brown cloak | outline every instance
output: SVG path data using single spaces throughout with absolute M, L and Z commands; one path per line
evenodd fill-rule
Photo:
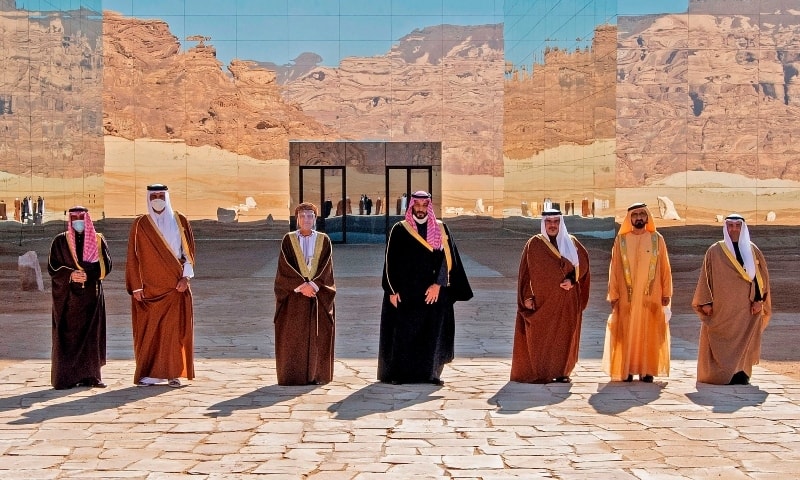
M 75 249 L 69 243 L 67 233 L 62 233 L 55 237 L 51 245 L 48 263 L 48 270 L 52 280 L 52 354 L 51 383 L 55 389 L 70 388 L 83 381 L 101 382 L 101 367 L 106 364 L 106 316 L 103 287 L 101 281 L 112 267 L 107 245 L 103 236 L 97 233 L 101 256 L 100 261 L 92 263 L 79 261 L 75 253 Z M 69 282 L 72 272 L 80 269 L 86 271 L 87 281 L 83 284 Z
M 136 364 L 134 384 L 144 377 L 168 379 L 182 377 L 194 379 L 193 350 L 193 309 L 191 288 L 179 293 L 175 287 L 183 275 L 183 263 L 195 259 L 195 244 L 191 227 L 185 216 L 176 212 L 176 217 L 184 238 L 184 248 L 189 255 L 190 259 L 179 259 L 169 247 L 149 215 L 141 215 L 134 220 L 129 237 L 126 268 L 126 288 L 129 294 L 138 289 L 143 289 L 144 299 L 140 302 L 131 297 L 134 352 Z
M 579 266 L 575 275 L 576 282 L 570 291 L 563 290 L 559 285 L 575 268 L 569 260 L 563 257 L 544 235 L 539 234 L 529 239 L 523 250 L 518 274 L 518 303 L 510 380 L 518 382 L 531 383 L 548 383 L 559 377 L 570 375 L 578 359 L 582 314 L 588 303 L 590 284 L 589 260 L 587 250 L 574 237 L 570 236 L 578 252 Z M 524 299 L 534 298 L 535 310 L 530 310 L 524 307 Z
M 274 287 L 276 299 L 276 311 L 274 315 L 276 364 L 279 385 L 294 385 L 325 384 L 331 382 L 333 373 L 335 327 L 335 306 L 334 299 L 336 292 L 334 277 L 331 240 L 324 233 L 318 232 L 315 245 L 315 250 L 311 265 L 307 266 L 303 260 L 296 232 L 290 232 L 283 236 Z M 312 281 L 320 288 L 314 299 L 293 290 L 307 281 Z
M 763 253 L 751 242 L 757 274 L 756 279 L 760 279 L 759 290 L 764 301 L 762 312 L 753 316 L 750 303 L 754 300 L 756 283 L 743 275 L 738 262 L 725 253 L 726 248 L 724 242 L 717 242 L 707 250 L 692 303 L 701 321 L 697 370 L 697 378 L 699 382 L 714 384 L 728 384 L 736 372 L 743 371 L 751 377 L 752 366 L 759 363 L 762 333 L 769 321 L 772 311 L 768 269 Z M 701 305 L 712 303 L 712 316 L 702 314 Z

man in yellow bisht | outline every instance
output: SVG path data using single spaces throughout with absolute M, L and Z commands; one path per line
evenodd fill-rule
M 642 382 L 653 382 L 655 376 L 668 376 L 670 364 L 669 306 L 672 294 L 672 276 L 666 245 L 662 235 L 657 232 L 652 216 L 644 203 L 636 203 L 630 206 L 613 245 L 610 267 L 607 300 L 611 303 L 612 311 L 608 319 L 603 358 L 603 368 L 613 381 L 631 382 L 635 373 Z

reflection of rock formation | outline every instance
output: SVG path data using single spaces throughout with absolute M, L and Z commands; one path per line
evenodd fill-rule
M 800 61 L 796 40 L 800 34 L 800 17 L 787 9 L 784 2 L 760 2 L 756 12 L 773 12 L 768 14 L 752 14 L 720 15 L 711 13 L 732 11 L 727 1 L 689 2 L 689 15 L 666 15 L 642 17 L 620 17 L 618 63 L 617 184 L 631 186 L 648 185 L 656 179 L 687 170 L 736 173 L 752 178 L 800 179 L 800 163 L 796 162 L 796 147 L 800 126 L 796 121 L 800 108 L 800 86 L 797 67 Z
M 160 139 L 181 139 L 194 146 L 210 145 L 259 159 L 277 159 L 286 157 L 289 138 L 326 138 L 323 128 L 296 107 L 286 104 L 280 97 L 274 73 L 247 61 L 233 61 L 228 67 L 231 76 L 227 76 L 221 69 L 214 47 L 202 42 L 183 53 L 177 38 L 170 32 L 168 24 L 160 20 L 137 20 L 106 12 L 103 24 L 104 81 L 103 108 L 105 133 L 130 139 L 146 137 Z
M 568 144 L 588 145 L 599 139 L 609 139 L 615 137 L 615 54 L 617 30 L 615 26 L 604 25 L 596 28 L 591 51 L 568 52 L 556 49 L 545 51 L 544 63 L 532 65 L 532 75 L 516 70 L 525 66 L 510 66 L 511 79 L 505 82 L 504 97 L 503 149 L 505 156 L 511 159 L 526 159 L 546 149 Z
M 5 13 L 0 19 L 0 57 L 2 61 L 3 74 L 0 78 L 0 170 L 17 175 L 64 179 L 102 174 L 104 162 L 104 150 L 101 125 L 102 107 L 101 103 L 103 66 L 99 41 L 101 28 L 101 20 L 94 16 L 63 14 L 56 12 L 31 13 L 16 9 L 13 2 L 4 2 L 0 7 L 14 13 Z
M 660 214 L 662 219 L 669 220 L 682 220 L 677 211 L 674 204 L 668 197 L 664 196 L 659 196 L 657 197 Z
M 502 176 L 502 164 L 497 139 L 501 134 L 501 104 L 503 73 L 503 47 L 502 24 L 477 26 L 460 26 L 444 25 L 416 30 L 400 39 L 387 55 L 372 57 L 351 57 L 343 60 L 338 68 L 318 67 L 301 77 L 286 84 L 284 94 L 322 124 L 338 131 L 342 138 L 360 139 L 367 138 L 396 141 L 448 141 L 448 149 L 443 156 L 445 170 L 452 173 L 486 174 Z

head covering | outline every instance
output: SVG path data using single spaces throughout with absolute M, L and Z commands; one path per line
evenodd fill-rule
M 733 242 L 728 232 L 727 228 L 728 222 L 734 222 L 741 221 L 741 229 L 738 241 L 737 243 L 741 257 L 743 261 L 743 267 L 751 280 L 755 278 L 756 270 L 751 245 L 749 230 L 745 221 L 744 217 L 739 214 L 734 213 L 726 216 L 723 228 L 724 241 L 727 249 L 735 256 L 735 250 L 733 246 Z
M 100 257 L 99 247 L 97 241 L 96 231 L 87 208 L 82 206 L 74 206 L 69 209 L 69 213 L 80 212 L 84 212 L 84 237 L 82 257 L 83 261 L 90 263 L 98 262 Z M 68 218 L 67 234 L 70 247 L 74 250 L 76 243 L 75 239 L 76 233 L 73 227 L 71 214 Z
M 631 213 L 636 210 L 643 209 L 647 212 L 648 219 L 645 228 L 647 232 L 655 232 L 656 228 L 653 217 L 645 203 L 638 202 L 633 204 L 628 207 L 626 217 L 620 227 L 618 234 L 620 235 L 630 233 L 633 229 L 633 224 L 631 218 Z
M 435 250 L 440 250 L 443 248 L 442 241 L 442 237 L 435 217 L 431 195 L 424 191 L 417 191 L 411 195 L 405 215 L 405 219 L 415 231 L 418 231 L 417 223 L 414 219 L 412 206 L 416 203 L 426 199 L 430 200 L 427 209 L 427 226 L 426 241 Z
M 579 259 L 576 247 L 573 242 L 568 233 L 561 211 L 556 209 L 547 209 L 542 212 L 541 231 L 542 235 L 546 238 L 549 238 L 547 231 L 546 232 L 545 218 L 557 216 L 560 220 L 559 225 L 559 230 L 556 237 L 556 243 L 560 254 L 571 262 L 574 266 L 579 267 Z
M 162 234 L 174 253 L 177 257 L 181 257 L 181 238 L 174 212 L 171 205 L 170 194 L 166 185 L 160 184 L 147 185 L 146 202 L 149 215 Z M 151 192 L 163 192 L 165 196 L 165 209 L 158 215 L 151 206 L 150 197 Z

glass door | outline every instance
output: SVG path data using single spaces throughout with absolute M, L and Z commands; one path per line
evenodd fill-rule
M 352 213 L 351 206 L 347 205 L 345 196 L 346 178 L 344 167 L 300 167 L 299 174 L 299 190 L 300 202 L 311 202 L 318 206 L 319 214 L 317 221 L 317 230 L 326 233 L 331 239 L 333 243 L 346 243 L 346 216 Z M 295 220 L 293 216 L 290 221 L 292 229 L 296 228 L 294 224 Z
M 431 193 L 433 189 L 432 172 L 432 167 L 408 167 L 386 166 L 386 194 L 384 203 L 387 235 L 390 227 L 404 218 L 410 197 L 413 192 L 422 190 Z M 440 216 L 439 212 L 435 213 Z

